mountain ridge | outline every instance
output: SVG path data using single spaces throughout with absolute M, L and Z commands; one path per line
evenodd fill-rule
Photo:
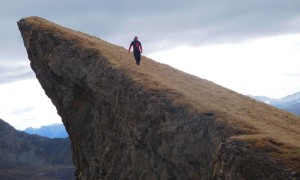
M 24 132 L 18 131 L 1 119 L 0 120 L 0 179 L 23 179 L 27 177 L 29 179 L 35 177 L 39 179 L 49 178 L 52 179 L 74 179 L 74 168 L 71 156 L 70 145 L 69 139 L 51 139 L 35 135 L 30 135 Z
M 51 138 L 67 138 L 68 136 L 68 135 L 63 124 L 59 123 L 55 123 L 55 124 L 48 125 L 46 126 L 42 126 L 39 128 L 34 128 L 30 127 L 25 129 L 24 132 L 28 133 L 29 134 L 35 134 L 46 137 Z
M 297 92 L 291 95 L 286 96 L 282 98 L 277 99 L 271 98 L 264 96 L 249 96 L 259 101 L 269 104 L 273 106 L 287 111 L 293 113 L 297 115 L 300 115 L 300 92 Z
M 74 162 L 77 167 L 76 176 L 80 179 L 87 179 L 94 178 L 98 179 L 123 177 L 134 178 L 144 177 L 165 179 L 171 177 L 179 179 L 196 178 L 250 178 L 254 175 L 258 178 L 271 178 L 299 176 L 300 145 L 299 140 L 299 117 L 257 101 L 205 80 L 174 69 L 167 65 L 161 64 L 143 56 L 140 67 L 134 64 L 132 55 L 128 55 L 126 49 L 106 42 L 98 38 L 65 28 L 38 17 L 31 17 L 19 21 L 18 23 L 31 64 L 32 68 L 45 92 L 56 107 L 70 136 L 72 143 Z

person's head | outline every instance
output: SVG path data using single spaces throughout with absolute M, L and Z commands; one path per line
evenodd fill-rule
M 135 35 L 134 40 L 138 40 L 138 37 L 136 36 Z

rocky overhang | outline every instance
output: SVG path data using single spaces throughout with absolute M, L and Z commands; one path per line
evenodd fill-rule
M 182 72 L 167 65 L 156 62 L 143 55 L 140 67 L 134 63 L 133 54 L 128 54 L 125 48 L 111 44 L 95 37 L 63 27 L 38 17 L 22 18 L 18 23 L 31 66 L 47 96 L 51 99 L 62 119 L 71 140 L 74 163 L 77 169 L 76 173 L 77 179 L 286 179 L 299 178 L 300 160 L 300 117 L 287 112 L 277 109 L 254 100 L 206 80 Z

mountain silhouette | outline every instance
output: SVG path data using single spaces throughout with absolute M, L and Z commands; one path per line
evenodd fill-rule
M 55 123 L 57 124 L 46 125 L 48 126 L 43 126 L 39 128 L 34 128 L 30 127 L 25 129 L 24 132 L 28 133 L 29 134 L 35 134 L 46 137 L 53 138 L 67 138 L 68 136 L 68 135 L 63 124 L 59 123 Z

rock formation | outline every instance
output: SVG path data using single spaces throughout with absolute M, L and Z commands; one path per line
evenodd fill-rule
M 77 169 L 76 173 L 77 179 L 232 179 L 290 179 L 299 177 L 300 157 L 300 117 L 264 104 L 205 80 L 185 73 L 163 64 L 158 63 L 148 58 L 143 56 L 140 66 L 135 65 L 132 54 L 128 54 L 125 48 L 114 45 L 92 36 L 65 28 L 38 17 L 29 17 L 18 22 L 32 68 L 43 89 L 56 107 L 58 113 L 61 117 L 71 140 L 74 162 Z

